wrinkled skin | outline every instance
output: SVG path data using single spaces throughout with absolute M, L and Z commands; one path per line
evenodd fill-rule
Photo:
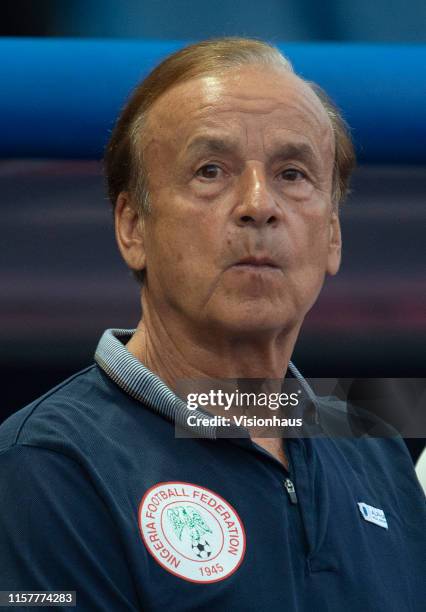
M 303 319 L 317 298 L 326 274 L 335 274 L 339 269 L 341 246 L 339 219 L 331 200 L 334 142 L 330 121 L 321 103 L 305 83 L 293 74 L 265 67 L 247 66 L 225 71 L 220 75 L 197 78 L 169 89 L 151 108 L 146 128 L 144 157 L 146 161 L 152 212 L 139 223 L 129 193 L 121 194 L 117 202 L 116 223 L 118 244 L 127 264 L 133 268 L 145 267 L 147 281 L 143 291 L 144 319 L 127 347 L 172 386 L 177 377 L 211 376 L 280 377 L 285 373 Z M 238 265 L 240 259 L 254 257 L 250 265 Z

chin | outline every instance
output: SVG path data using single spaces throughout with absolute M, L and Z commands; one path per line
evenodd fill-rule
M 274 308 L 269 304 L 264 308 L 259 304 L 251 304 L 241 305 L 234 308 L 227 308 L 218 321 L 220 327 L 229 330 L 229 334 L 236 334 L 241 335 L 245 334 L 254 335 L 276 332 L 281 332 L 285 329 L 291 330 L 300 323 L 298 318 L 293 313 L 284 311 L 287 310 L 281 305 Z

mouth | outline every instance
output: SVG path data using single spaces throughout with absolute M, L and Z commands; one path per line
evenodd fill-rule
M 263 269 L 280 269 L 278 265 L 269 257 L 256 257 L 250 256 L 242 259 L 232 265 L 238 268 Z

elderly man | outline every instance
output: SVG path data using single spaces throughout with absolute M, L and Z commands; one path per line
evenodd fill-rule
M 297 77 L 279 51 L 257 40 L 225 39 L 193 45 L 168 58 L 141 83 L 124 109 L 107 150 L 106 167 L 120 253 L 142 283 L 142 318 L 136 330 L 106 330 L 98 346 L 94 363 L 9 419 L 0 430 L 2 590 L 75 590 L 78 610 L 226 610 L 347 611 L 422 610 L 424 605 L 425 501 L 408 454 L 400 438 L 337 439 L 292 437 L 220 437 L 215 426 L 197 427 L 193 438 L 176 438 L 175 424 L 185 425 L 187 408 L 175 393 L 181 379 L 282 379 L 293 375 L 309 395 L 309 387 L 290 360 L 304 317 L 315 302 L 326 274 L 335 275 L 340 265 L 341 243 L 338 207 L 345 194 L 354 160 L 352 146 L 341 117 L 319 89 Z

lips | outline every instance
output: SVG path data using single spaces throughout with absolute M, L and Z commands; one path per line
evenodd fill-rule
M 241 259 L 234 264 L 234 266 L 246 266 L 261 267 L 280 268 L 272 258 L 266 256 L 258 257 L 250 256 Z

